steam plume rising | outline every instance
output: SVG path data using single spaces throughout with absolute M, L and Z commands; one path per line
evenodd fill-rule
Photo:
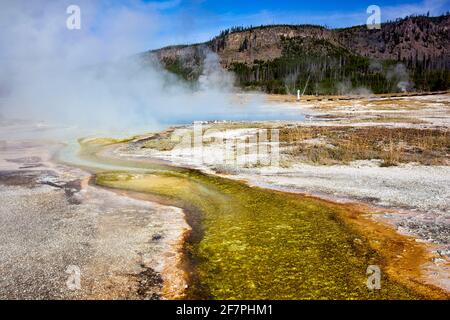
M 131 1 L 129 6 L 111 6 L 109 1 L 78 1 L 82 14 L 81 30 L 68 30 L 66 25 L 68 1 L 39 1 L 2 1 L 0 13 L 0 67 L 2 71 L 0 79 L 0 114 L 6 116 L 105 129 L 121 129 L 143 127 L 149 130 L 155 124 L 194 120 L 201 120 L 205 112 L 216 114 L 226 112 L 230 107 L 227 94 L 232 86 L 232 79 L 222 71 L 213 53 L 208 53 L 199 91 L 195 92 L 173 75 L 163 70 L 155 60 L 138 58 L 136 54 L 151 47 L 159 29 L 158 22 L 163 19 L 156 5 Z

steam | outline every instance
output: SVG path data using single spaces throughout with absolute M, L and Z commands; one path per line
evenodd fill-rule
M 201 120 L 208 114 L 218 115 L 233 112 L 230 101 L 233 80 L 230 75 L 221 69 L 216 55 L 207 51 L 198 92 L 194 90 L 175 76 L 165 71 L 154 58 L 135 55 L 155 45 L 159 28 L 158 21 L 164 19 L 157 6 L 131 1 L 128 6 L 111 6 L 109 1 L 78 1 L 82 14 L 82 30 L 67 30 L 66 25 L 66 8 L 71 3 L 64 1 L 2 1 L 0 16 L 0 116 L 23 118 L 55 124 L 74 125 L 81 128 L 93 128 L 105 130 L 151 130 L 159 125 Z
M 409 73 L 405 65 L 401 63 L 397 63 L 396 65 L 390 66 L 385 70 L 382 65 L 379 61 L 371 61 L 369 68 L 370 71 L 378 73 L 382 73 L 386 78 L 387 80 L 395 85 L 395 88 L 401 90 L 401 92 L 405 92 L 410 91 L 414 88 L 414 83 L 410 80 Z
M 353 87 L 351 82 L 350 80 L 347 80 L 337 83 L 337 90 L 339 95 L 353 95 L 364 96 L 368 96 L 372 94 L 372 92 L 370 89 L 363 87 Z
M 397 88 L 404 92 L 410 91 L 413 87 L 413 83 L 409 80 L 409 73 L 407 69 L 402 63 L 399 63 L 394 66 L 392 66 L 387 70 L 386 77 L 389 81 L 395 82 Z
M 285 85 L 286 89 L 286 92 L 289 94 L 293 94 L 291 93 L 295 92 L 295 86 L 299 73 L 300 72 L 293 72 L 284 77 L 283 81 Z
M 385 68 L 380 61 L 372 60 L 369 65 L 369 71 L 382 74 L 387 80 L 396 87 L 391 89 L 397 89 L 402 92 L 406 92 L 411 91 L 414 87 L 413 81 L 410 81 L 409 73 L 407 69 L 404 64 L 400 63 L 395 64 Z M 336 84 L 338 94 L 343 95 L 357 95 L 368 96 L 372 94 L 372 92 L 370 89 L 363 87 L 353 87 L 350 80 L 346 80 Z
M 376 73 L 383 73 L 384 71 L 383 66 L 380 61 L 375 60 L 371 60 L 369 66 L 369 71 Z
M 200 89 L 207 91 L 221 91 L 226 90 L 231 91 L 233 88 L 235 80 L 233 74 L 228 72 L 221 68 L 218 55 L 209 50 L 205 48 L 204 51 L 203 71 L 199 78 Z

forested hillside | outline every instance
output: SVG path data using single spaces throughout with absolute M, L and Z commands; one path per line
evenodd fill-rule
M 236 75 L 236 84 L 244 89 L 255 89 L 273 93 L 294 93 L 298 89 L 305 90 L 305 94 L 349 94 L 370 92 L 377 93 L 408 91 L 427 91 L 446 90 L 450 88 L 450 14 L 437 17 L 415 16 L 383 24 L 380 30 L 370 30 L 363 26 L 339 29 L 329 29 L 321 26 L 305 25 L 276 25 L 244 28 L 236 27 L 222 32 L 212 40 L 201 44 L 168 47 L 149 52 L 158 58 L 168 70 L 177 74 L 187 80 L 196 79 L 202 72 L 204 59 L 208 51 L 216 53 L 222 66 Z

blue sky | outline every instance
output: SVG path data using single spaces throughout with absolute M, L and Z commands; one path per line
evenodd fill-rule
M 58 56 L 63 50 L 67 50 L 66 55 L 85 55 L 88 60 L 101 60 L 124 56 L 169 45 L 203 42 L 211 39 L 222 30 L 235 26 L 253 26 L 269 24 L 318 24 L 333 28 L 365 24 L 368 18 L 367 7 L 375 4 L 381 8 L 381 21 L 391 20 L 413 14 L 423 14 L 429 11 L 431 15 L 438 15 L 450 10 L 450 0 L 369 0 L 347 1 L 311 0 L 131 0 L 0 0 L 0 57 L 5 56 L 15 57 L 28 51 L 41 53 L 45 58 L 51 52 Z M 81 13 L 81 30 L 71 31 L 66 28 L 67 7 L 73 4 L 79 5 Z
M 232 0 L 168 0 L 156 1 L 143 1 L 163 15 L 169 20 L 161 19 L 165 22 L 166 30 L 160 30 L 166 37 L 166 44 L 183 42 L 188 43 L 204 41 L 216 35 L 219 31 L 232 26 L 243 25 L 280 24 L 284 23 L 301 24 L 305 23 L 325 25 L 333 28 L 365 24 L 368 16 L 366 10 L 369 5 L 377 4 L 381 9 L 381 17 L 382 21 L 390 20 L 412 14 L 423 13 L 430 11 L 430 15 L 438 15 L 450 10 L 450 0 L 369 0 L 347 1 L 313 0 L 306 1 L 296 0 L 242 0 L 238 1 Z
M 275 17 L 281 19 L 298 14 L 303 18 L 313 20 L 329 15 L 364 12 L 369 5 L 375 4 L 381 7 L 395 7 L 399 9 L 403 7 L 412 6 L 420 7 L 421 6 L 428 7 L 433 10 L 445 1 L 429 1 L 426 3 L 421 1 L 401 0 L 393 0 L 389 1 L 385 0 L 334 1 L 326 0 L 307 1 L 295 0 L 244 0 L 238 1 L 226 0 L 222 1 L 212 0 L 188 0 L 186 1 L 176 1 L 173 3 L 178 3 L 180 8 L 184 7 L 187 8 L 195 8 L 219 15 L 230 15 L 241 16 L 245 15 L 250 16 L 262 12 L 272 13 Z M 337 24 L 345 23 L 345 21 L 336 21 Z M 330 25 L 334 24 L 334 21 L 330 21 Z M 168 2 L 166 1 L 156 1 L 159 2 Z

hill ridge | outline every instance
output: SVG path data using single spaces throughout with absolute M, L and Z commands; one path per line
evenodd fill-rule
M 339 93 L 338 83 L 346 82 L 339 87 L 365 87 L 376 93 L 391 92 L 409 89 L 428 91 L 449 89 L 450 83 L 450 38 L 450 15 L 446 14 L 438 17 L 414 16 L 382 24 L 381 29 L 370 30 L 362 26 L 330 29 L 323 26 L 306 24 L 296 25 L 284 24 L 231 28 L 223 31 L 209 41 L 188 45 L 170 46 L 148 52 L 160 60 L 166 68 L 188 80 L 196 79 L 202 71 L 202 65 L 207 49 L 217 54 L 222 67 L 236 74 L 237 82 L 242 88 L 257 89 L 277 93 L 286 93 L 305 83 L 306 74 L 311 74 L 312 86 L 307 89 L 307 93 Z M 402 86 L 398 83 L 409 83 Z

